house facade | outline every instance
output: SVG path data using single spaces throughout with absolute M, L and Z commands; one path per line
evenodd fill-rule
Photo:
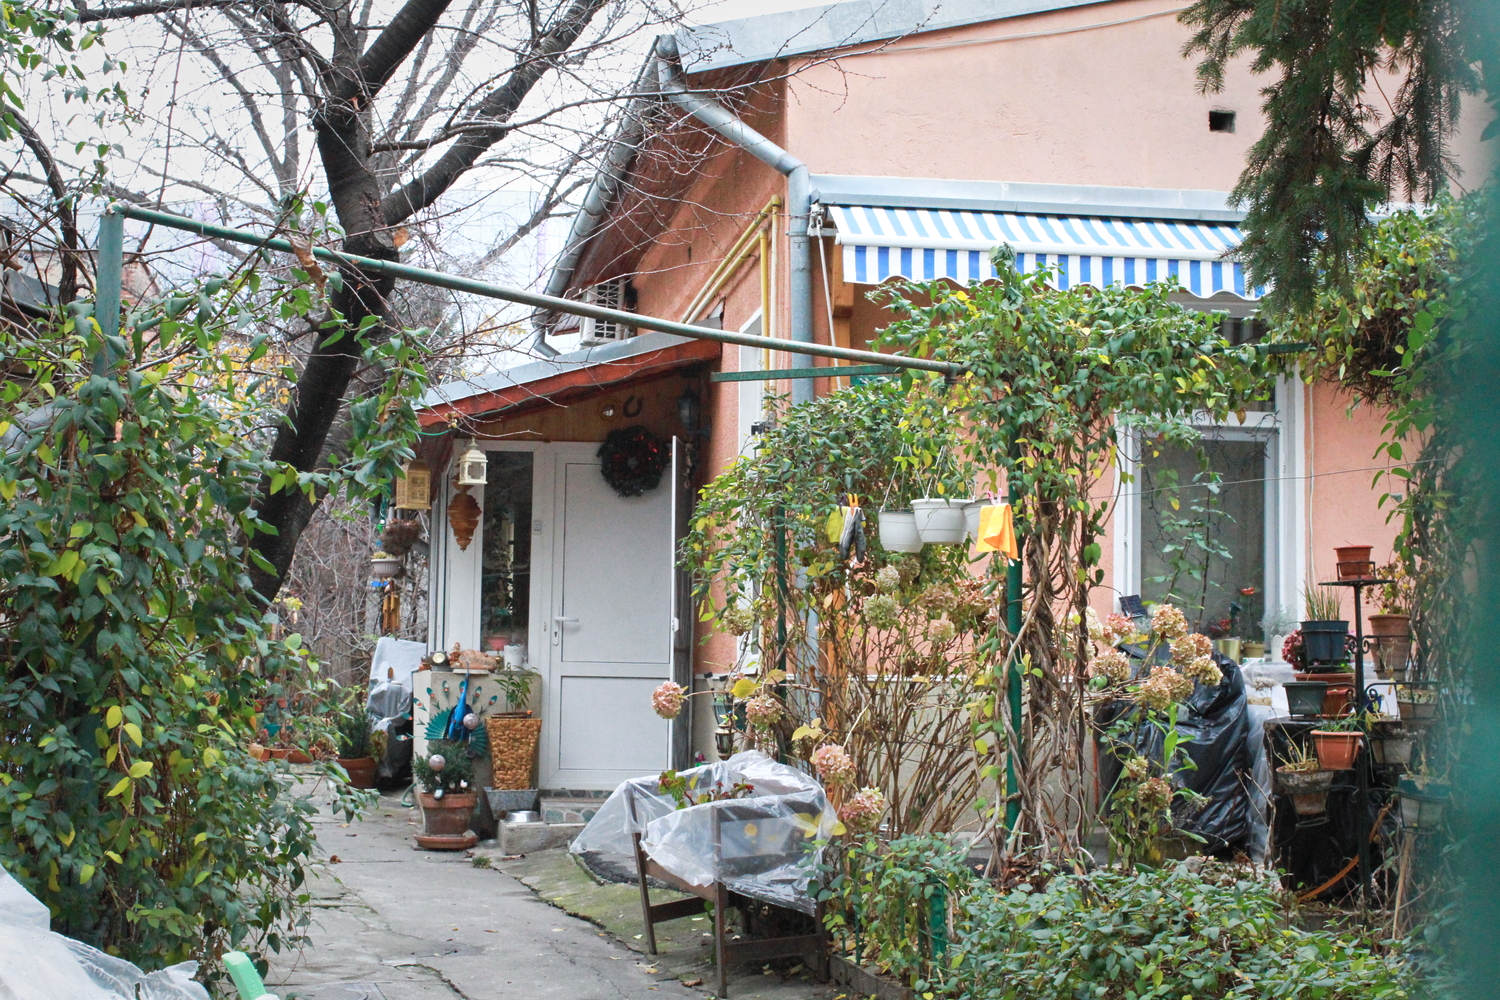
M 1230 191 L 1261 128 L 1259 81 L 1240 63 L 1217 94 L 1200 94 L 1176 13 L 1148 0 L 976 0 L 895 4 L 857 1 L 685 30 L 659 40 L 642 73 L 643 97 L 595 179 L 547 290 L 647 315 L 775 338 L 866 349 L 889 317 L 867 294 L 894 275 L 971 282 L 993 277 L 988 250 L 1008 242 L 1023 270 L 1057 266 L 1059 284 L 1141 284 L 1175 275 L 1184 305 L 1221 313 L 1232 340 L 1255 337 L 1258 292 L 1223 254 L 1240 239 Z M 838 390 L 841 379 L 713 382 L 710 373 L 780 369 L 811 363 L 794 352 L 715 344 L 552 315 L 541 319 L 537 345 L 555 356 L 492 378 L 435 389 L 421 419 L 487 450 L 490 474 L 475 539 L 462 550 L 438 526 L 455 489 L 444 475 L 434 511 L 432 644 L 476 646 L 503 632 L 542 676 L 544 788 L 599 789 L 712 752 L 713 717 L 705 699 L 679 724 L 654 717 L 648 693 L 665 678 L 698 687 L 737 662 L 733 638 L 702 634 L 671 558 L 697 488 L 751 446 L 769 390 L 799 398 Z M 1278 608 L 1298 620 L 1304 586 L 1334 576 L 1334 546 L 1369 542 L 1385 560 L 1394 534 L 1372 482 L 1383 414 L 1356 407 L 1332 385 L 1284 379 L 1263 409 L 1202 429 L 1221 488 L 1220 540 L 1231 557 L 1214 563 L 1202 616 L 1233 619 L 1239 634 L 1271 640 Z M 1097 604 L 1108 611 L 1122 595 L 1156 596 L 1172 477 L 1189 484 L 1198 470 L 1188 455 L 1129 453 L 1135 484 L 1120 486 Z M 598 445 L 612 429 L 640 424 L 671 444 L 673 459 L 660 488 L 630 499 L 613 494 L 599 475 Z

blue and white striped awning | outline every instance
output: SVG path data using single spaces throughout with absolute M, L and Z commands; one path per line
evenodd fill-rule
M 922 281 L 944 277 L 964 284 L 995 278 L 989 252 L 1004 242 L 1016 250 L 1016 267 L 1025 274 L 1047 267 L 1057 268 L 1056 285 L 1065 289 L 1079 284 L 1140 286 L 1172 276 L 1186 291 L 1204 298 L 1225 291 L 1246 299 L 1260 299 L 1261 289 L 1248 286 L 1242 263 L 1219 259 L 1241 241 L 1237 226 L 1225 223 L 979 211 L 836 205 L 827 207 L 837 228 L 837 242 L 843 246 L 843 278 L 851 283 L 876 284 L 896 275 Z

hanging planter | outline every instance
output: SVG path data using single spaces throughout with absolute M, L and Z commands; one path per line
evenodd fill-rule
M 923 541 L 917 531 L 914 512 L 910 510 L 889 510 L 881 509 L 877 515 L 878 541 L 885 550 L 895 552 L 919 552 L 923 546 Z
M 1301 628 L 1304 660 L 1309 663 L 1329 663 L 1344 662 L 1347 658 L 1346 642 L 1349 624 L 1347 620 L 1315 620 L 1301 622 Z
M 371 558 L 371 575 L 377 579 L 389 579 L 396 576 L 401 566 L 401 559 L 394 555 L 389 554 L 383 551 L 376 551 Z
M 1401 720 L 1385 719 L 1376 722 L 1372 728 L 1370 738 L 1373 760 L 1378 765 L 1404 768 L 1409 766 L 1415 743 L 1414 736 L 1401 727 Z
M 1326 771 L 1348 770 L 1353 768 L 1363 739 L 1363 734 L 1357 731 L 1332 731 L 1316 730 L 1311 733 L 1314 743 L 1320 767 Z
M 1406 829 L 1416 832 L 1428 832 L 1440 823 L 1448 801 L 1450 790 L 1448 784 L 1420 778 L 1403 778 L 1398 785 L 1402 821 Z
M 1397 697 L 1400 716 L 1403 723 L 1409 726 L 1426 728 L 1436 720 L 1438 713 L 1438 706 L 1427 690 L 1423 689 L 1398 691 Z
M 1302 816 L 1322 815 L 1326 810 L 1326 798 L 1334 777 L 1333 772 L 1325 770 L 1306 771 L 1283 768 L 1275 770 L 1275 785 L 1278 792 L 1291 798 L 1295 812 Z
M 972 502 L 968 499 L 924 498 L 912 501 L 912 506 L 917 532 L 923 544 L 957 544 L 965 541 L 969 535 L 965 507 Z
M 1325 681 L 1298 681 L 1284 683 L 1283 687 L 1287 697 L 1289 713 L 1293 716 L 1315 716 L 1323 713 L 1325 695 L 1329 686 Z

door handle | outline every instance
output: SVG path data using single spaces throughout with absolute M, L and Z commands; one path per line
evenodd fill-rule
M 576 624 L 579 619 L 568 617 L 555 617 L 551 620 L 553 621 L 551 640 L 554 646 L 560 645 L 563 626 L 567 624 Z

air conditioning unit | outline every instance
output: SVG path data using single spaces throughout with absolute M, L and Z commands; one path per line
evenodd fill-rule
M 581 346 L 590 347 L 623 340 L 633 336 L 635 332 L 634 327 L 622 323 L 583 317 L 580 324 Z M 583 302 L 619 310 L 627 309 L 626 294 L 627 278 L 619 277 L 600 282 L 585 291 Z

